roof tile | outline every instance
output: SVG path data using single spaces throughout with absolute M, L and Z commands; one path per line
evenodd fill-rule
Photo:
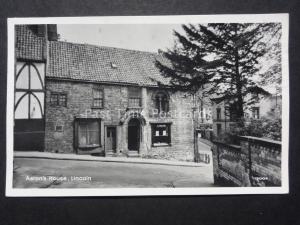
M 16 25 L 15 28 L 15 32 L 16 41 L 15 39 L 16 47 L 16 57 L 17 59 L 30 60 L 34 60 L 41 61 L 45 60 L 46 55 L 45 54 L 45 38 L 39 37 L 32 31 L 31 26 L 20 25 Z

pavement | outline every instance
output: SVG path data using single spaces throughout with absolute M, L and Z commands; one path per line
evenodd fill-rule
M 138 158 L 118 157 L 111 157 L 95 156 L 89 155 L 67 154 L 58 153 L 42 152 L 38 152 L 34 151 L 30 152 L 30 151 L 23 152 L 19 151 L 15 151 L 14 154 L 14 158 L 36 158 L 49 159 L 66 160 L 89 161 L 110 162 L 129 163 L 148 164 L 169 165 L 186 166 L 199 167 L 208 166 L 207 164 L 203 163 L 199 163 L 182 161 L 155 159 Z
M 209 187 L 213 186 L 213 170 L 211 164 L 188 162 L 174 161 L 154 159 L 132 158 L 101 157 L 86 155 L 63 154 L 39 152 L 14 152 L 14 171 L 13 184 L 14 188 L 107 188 L 130 187 L 170 187 L 174 188 L 179 187 Z

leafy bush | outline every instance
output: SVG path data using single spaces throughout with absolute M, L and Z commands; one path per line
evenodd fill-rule
M 267 118 L 263 118 L 259 119 L 253 119 L 249 122 L 246 122 L 244 128 L 244 135 L 251 136 L 267 138 L 280 141 L 281 139 L 281 131 L 282 127 L 280 118 L 271 118 L 273 119 Z
M 236 122 L 235 126 L 232 127 L 229 131 L 225 132 L 218 137 L 217 140 L 227 143 L 234 144 L 238 144 L 238 136 L 252 136 L 256 137 L 267 138 L 279 141 L 281 140 L 281 132 L 282 128 L 281 119 L 279 118 L 262 118 L 260 119 L 241 120 L 237 122 Z

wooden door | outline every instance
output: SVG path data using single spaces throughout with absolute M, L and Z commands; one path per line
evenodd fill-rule
M 138 120 L 136 118 L 135 120 L 131 120 L 128 125 L 128 149 L 131 151 L 139 151 L 140 143 L 140 125 Z
M 115 151 L 116 149 L 116 127 L 107 127 L 106 138 L 106 148 L 107 150 L 111 150 Z

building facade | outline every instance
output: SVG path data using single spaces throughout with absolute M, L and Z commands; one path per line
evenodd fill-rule
M 269 96 L 258 96 L 257 101 L 249 107 L 244 109 L 244 116 L 246 120 L 266 118 L 281 118 L 281 107 L 282 99 L 280 95 L 273 95 Z M 235 115 L 232 111 L 230 107 L 230 103 L 224 100 L 221 101 L 215 98 L 212 101 L 212 106 L 213 128 L 213 132 L 216 137 L 229 130 L 235 127 L 237 120 Z
M 168 63 L 162 56 L 158 54 L 138 51 L 64 42 L 58 41 L 55 26 L 30 25 L 32 26 L 16 26 L 16 76 L 15 109 L 15 150 L 33 150 L 62 153 L 87 154 L 94 154 L 104 156 L 128 156 L 162 158 L 182 160 L 194 160 L 195 153 L 194 146 L 194 131 L 193 102 L 192 97 L 180 92 L 174 92 L 169 87 L 169 80 L 161 75 L 155 64 L 156 60 Z

